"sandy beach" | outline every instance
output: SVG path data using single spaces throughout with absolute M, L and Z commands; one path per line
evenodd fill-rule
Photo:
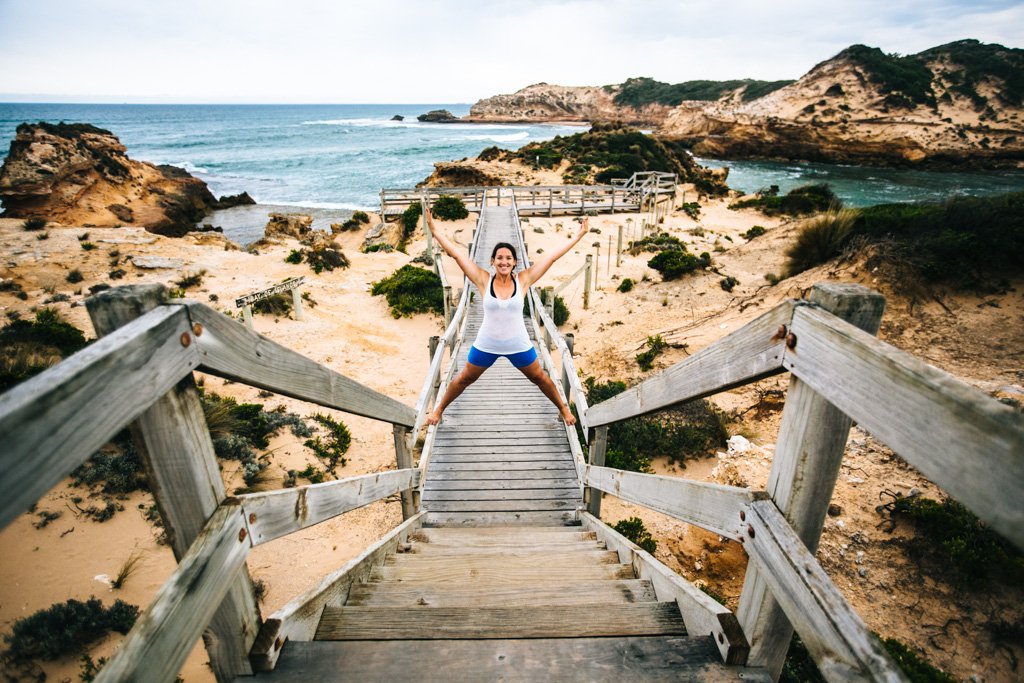
M 929 301 L 914 308 L 854 261 L 825 265 L 771 286 L 764 276 L 779 273 L 797 223 L 727 208 L 728 200 L 703 201 L 699 222 L 678 211 L 668 215 L 663 228 L 687 242 L 692 252 L 711 252 L 721 274 L 708 271 L 667 284 L 646 263 L 651 254 L 610 256 L 619 225 L 634 236 L 642 214 L 601 215 L 590 219 L 595 232 L 553 267 L 541 285 L 558 286 L 595 253 L 597 283 L 589 311 L 582 311 L 582 281 L 577 279 L 562 294 L 572 315 L 561 331 L 575 334 L 576 362 L 582 376 L 635 383 L 647 376 L 633 360 L 649 334 L 660 334 L 676 346 L 656 360 L 654 373 L 732 331 L 787 298 L 801 298 L 817 280 L 835 279 L 879 288 L 890 297 L 880 337 L 988 392 L 1019 383 L 1011 350 L 1024 347 L 1019 311 L 1024 310 L 1024 282 L 1001 298 L 999 309 L 979 308 L 974 295 L 950 295 L 940 305 Z M 307 266 L 283 261 L 297 242 L 261 247 L 258 255 L 227 249 L 216 235 L 163 238 L 135 228 L 50 227 L 45 241 L 23 230 L 19 220 L 1 219 L 0 250 L 6 258 L 0 276 L 20 281 L 29 298 L 25 302 L 0 292 L 0 310 L 28 313 L 56 293 L 68 293 L 69 301 L 52 304 L 71 323 L 95 336 L 81 301 L 91 285 L 108 281 L 110 253 L 180 259 L 177 268 L 148 270 L 126 265 L 127 277 L 109 284 L 171 283 L 186 273 L 206 271 L 201 284 L 187 295 L 237 317 L 234 298 L 302 274 L 315 305 L 305 307 L 305 320 L 255 316 L 256 331 L 410 406 L 415 403 L 428 364 L 427 339 L 442 332 L 442 319 L 428 314 L 394 320 L 383 298 L 370 296 L 371 283 L 392 273 L 425 248 L 421 235 L 403 252 L 360 254 L 361 233 L 341 233 L 338 239 L 352 267 L 314 275 Z M 941 492 L 866 434 L 854 428 L 834 498 L 842 513 L 826 522 L 819 559 L 871 629 L 922 648 L 933 662 L 960 677 L 1010 681 L 1014 670 L 1007 656 L 978 657 L 976 647 L 998 652 L 984 628 L 985 602 L 931 581 L 920 591 L 903 579 L 917 572 L 878 526 L 878 495 L 885 488 L 918 489 L 935 498 Z M 13 621 L 64 599 L 97 597 L 107 604 L 118 598 L 145 608 L 175 565 L 170 549 L 158 542 L 160 530 L 144 518 L 152 496 L 137 492 L 121 502 L 125 509 L 103 524 L 83 519 L 70 499 L 86 494 L 65 481 L 47 494 L 36 508 L 62 513 L 44 529 L 33 528 L 38 515 L 27 513 L 0 533 L 0 631 L 7 633 Z M 248 565 L 254 579 L 267 584 L 261 607 L 265 617 L 401 522 L 400 505 L 394 497 L 253 550 Z M 725 449 L 682 465 L 661 457 L 653 464 L 657 473 L 764 488 L 782 405 L 751 409 L 767 391 L 786 388 L 784 376 L 715 396 L 714 404 L 735 416 L 728 429 L 752 442 L 748 450 Z M 712 587 L 735 609 L 746 559 L 740 546 L 671 519 L 606 497 L 603 517 L 610 523 L 634 515 L 642 518 L 659 542 L 657 557 L 687 577 Z M 331 411 L 280 396 L 260 397 L 257 389 L 200 376 L 206 390 L 307 416 L 324 411 L 349 426 L 354 440 L 339 478 L 395 468 L 391 425 Z M 287 429 L 271 442 L 268 488 L 281 487 L 286 472 L 317 461 Z M 572 217 L 530 218 L 522 224 L 531 258 L 568 238 L 575 227 Z M 181 673 L 186 682 L 213 681 L 200 644 Z M 142 554 L 140 569 L 118 591 L 108 581 L 132 553 Z M 77 680 L 79 661 L 72 658 L 43 666 L 50 680 Z M 466 243 L 476 220 L 439 223 L 457 241 Z M 1018 592 L 997 596 L 1009 622 L 1023 611 Z M 223 462 L 223 475 L 228 493 L 242 484 L 236 462 Z M 89 651 L 94 658 L 110 655 L 121 638 L 111 636 Z M 462 283 L 456 263 L 444 260 L 450 282 Z M 934 633 L 947 619 L 958 619 L 958 632 Z M 757 224 L 767 233 L 749 242 L 741 234 Z M 99 249 L 83 252 L 78 237 L 86 232 Z M 725 274 L 740 282 L 731 293 L 718 285 Z M 615 290 L 627 276 L 637 284 L 629 294 Z M 66 274 L 77 267 L 86 279 L 69 285 Z M 975 329 L 976 343 L 968 352 L 964 329 Z M 906 538 L 912 531 L 899 527 L 895 536 Z M 883 599 L 892 609 L 872 609 Z

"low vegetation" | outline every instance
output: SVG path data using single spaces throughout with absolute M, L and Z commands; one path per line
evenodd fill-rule
M 117 599 L 110 607 L 106 607 L 95 597 L 84 602 L 72 599 L 38 611 L 14 622 L 11 634 L 3 636 L 8 648 L 2 653 L 3 662 L 20 668 L 36 660 L 49 661 L 80 653 L 89 645 L 112 631 L 124 634 L 130 630 L 139 615 L 139 608 Z
M 54 308 L 44 308 L 37 311 L 33 320 L 14 319 L 0 329 L 0 392 L 5 391 L 19 383 L 43 371 L 84 347 L 88 344 L 83 332 L 64 320 Z
M 293 297 L 291 292 L 278 292 L 252 303 L 252 312 L 259 314 L 271 315 L 277 317 L 283 317 L 289 315 L 293 309 L 294 304 Z
M 829 210 L 839 210 L 843 205 L 828 184 L 813 184 L 794 188 L 783 196 L 779 196 L 780 188 L 776 185 L 759 190 L 754 197 L 729 204 L 729 209 L 755 208 L 767 215 L 777 215 L 802 216 Z
M 313 247 L 304 248 L 300 250 L 292 250 L 284 260 L 289 263 L 298 264 L 305 260 L 316 274 L 320 274 L 323 270 L 332 271 L 336 269 L 349 268 L 350 262 L 335 242 Z
M 468 217 L 469 213 L 462 199 L 454 196 L 445 195 L 441 195 L 434 203 L 431 210 L 433 216 L 441 220 L 449 221 L 454 220 L 460 220 Z
M 896 664 L 911 683 L 956 683 L 957 679 L 933 665 L 900 641 L 893 638 L 879 639 L 882 645 Z M 827 683 L 822 675 L 806 647 L 798 635 L 794 633 L 779 680 L 780 683 Z
M 849 208 L 837 211 L 828 211 L 807 221 L 799 231 L 795 241 L 787 249 L 785 253 L 787 259 L 784 272 L 786 278 L 827 261 L 841 254 L 851 235 L 857 212 Z
M 186 290 L 195 287 L 201 286 L 203 279 L 206 274 L 206 270 L 200 270 L 199 272 L 193 273 L 186 272 L 182 274 L 181 278 L 174 283 L 179 289 Z
M 648 336 L 645 343 L 647 349 L 636 355 L 635 359 L 641 370 L 648 371 L 653 368 L 653 361 L 666 350 L 669 348 L 669 345 L 660 334 L 652 336 Z
M 635 282 L 630 278 L 623 278 L 619 284 L 616 291 L 621 293 L 625 293 L 629 292 L 633 289 Z
M 712 101 L 741 88 L 745 88 L 741 97 L 744 102 L 759 98 L 794 82 L 790 80 L 772 81 L 761 81 L 748 79 L 723 81 L 698 80 L 673 84 L 663 83 L 647 77 L 635 77 L 623 82 L 613 101 L 620 106 L 629 106 L 639 109 L 650 104 L 658 104 L 674 107 L 686 100 Z
M 351 231 L 359 229 L 363 225 L 368 224 L 370 220 L 369 215 L 363 211 L 358 210 L 353 212 L 352 216 L 340 225 L 342 231 Z
M 418 201 L 410 204 L 407 208 L 401 215 L 399 221 L 402 227 L 402 232 L 400 242 L 399 250 L 404 252 L 406 243 L 412 238 L 419 224 L 422 213 L 422 206 Z
M 667 250 L 658 253 L 648 261 L 647 265 L 661 274 L 664 281 L 675 280 L 685 275 L 710 266 L 712 261 L 707 251 L 698 256 L 686 251 L 672 250 Z
M 637 472 L 650 472 L 652 457 L 666 456 L 674 462 L 684 463 L 686 459 L 705 455 L 711 448 L 723 448 L 728 437 L 722 414 L 706 401 L 699 400 L 653 414 L 622 421 L 609 426 L 605 466 Z M 606 400 L 626 390 L 626 383 L 618 381 L 597 382 L 592 376 L 583 381 L 589 405 L 593 405 Z
M 755 225 L 740 235 L 749 241 L 754 239 L 766 233 L 766 228 L 759 225 Z
M 338 466 L 343 466 L 348 463 L 344 456 L 351 444 L 351 435 L 346 425 L 326 415 L 316 414 L 311 418 L 322 426 L 326 432 L 324 440 L 319 436 L 315 436 L 304 443 L 320 460 L 324 461 L 329 471 L 335 473 Z M 304 475 L 312 479 L 312 475 L 301 471 L 300 476 Z
M 656 551 L 657 543 L 640 518 L 633 517 L 618 521 L 616 524 L 609 526 L 648 553 L 652 554 Z
M 384 295 L 389 305 L 391 314 L 394 318 L 408 317 L 416 313 L 443 313 L 443 290 L 440 279 L 435 272 L 407 264 L 388 277 L 374 283 L 371 290 L 372 295 Z
M 39 217 L 30 217 L 24 221 L 22 225 L 23 229 L 27 231 L 36 231 L 41 230 L 45 227 L 47 223 L 46 219 Z

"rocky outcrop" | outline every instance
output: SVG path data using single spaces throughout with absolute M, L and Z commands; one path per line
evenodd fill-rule
M 312 231 L 313 216 L 305 214 L 292 214 L 270 213 L 268 222 L 265 228 L 264 239 L 270 240 L 283 237 L 301 240 L 308 237 Z
M 817 65 L 795 83 L 747 103 L 686 102 L 672 111 L 658 131 L 693 146 L 694 154 L 724 158 L 775 158 L 892 166 L 943 168 L 1011 168 L 1024 166 L 1024 110 L 1018 85 L 996 75 L 1002 62 L 1005 75 L 1024 68 L 1024 51 L 963 41 L 905 57 L 886 56 L 876 49 L 856 45 Z M 989 73 L 962 65 L 967 50 L 971 60 L 988 59 Z M 899 81 L 893 78 L 893 65 L 901 68 Z
M 617 120 L 638 125 L 656 125 L 664 119 L 671 107 L 654 103 L 641 109 L 619 106 L 614 101 L 618 86 L 600 87 L 571 87 L 537 83 L 510 94 L 499 95 L 482 100 L 472 106 L 469 114 L 463 121 L 480 122 L 588 122 Z
M 217 202 L 204 182 L 175 167 L 154 165 L 129 159 L 125 148 L 111 132 L 86 124 L 41 124 L 20 124 L 0 173 L 0 200 L 3 204 L 3 216 L 19 218 L 37 216 L 59 223 L 111 227 L 127 223 L 144 227 L 151 232 L 173 236 L 185 235 Z
M 492 172 L 483 164 L 465 161 L 467 162 L 445 162 L 435 163 L 435 171 L 415 187 L 478 187 L 496 186 L 509 184 L 503 174 Z
M 458 117 L 455 117 L 449 110 L 433 110 L 425 114 L 417 116 L 417 120 L 421 122 L 444 123 L 455 122 L 459 121 Z
M 247 192 L 243 192 L 235 195 L 229 195 L 221 196 L 217 201 L 214 208 L 219 209 L 224 209 L 238 206 L 255 205 L 256 202 Z

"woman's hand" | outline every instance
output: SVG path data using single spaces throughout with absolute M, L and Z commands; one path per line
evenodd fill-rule
M 579 242 L 589 231 L 589 217 L 584 217 L 581 221 L 579 230 L 577 234 L 574 239 L 575 242 Z

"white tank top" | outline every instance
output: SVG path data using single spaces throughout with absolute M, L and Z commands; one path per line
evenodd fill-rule
M 484 318 L 473 345 L 480 351 L 495 354 L 510 354 L 523 352 L 533 348 L 527 332 L 523 317 L 524 297 L 517 275 L 513 277 L 514 287 L 513 295 L 507 300 L 498 299 L 493 293 L 493 276 L 489 279 L 483 298 Z

